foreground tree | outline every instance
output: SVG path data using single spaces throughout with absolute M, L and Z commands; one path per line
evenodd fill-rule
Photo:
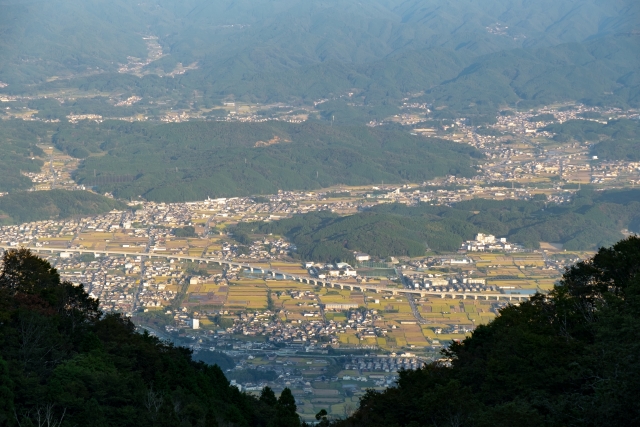
M 381 392 L 370 391 L 362 398 L 359 410 L 351 418 L 335 423 L 336 426 L 580 426 L 640 425 L 640 402 L 636 399 L 640 394 L 640 237 L 630 237 L 609 248 L 601 248 L 595 256 L 568 269 L 561 280 L 548 295 L 537 295 L 527 302 L 506 307 L 494 321 L 487 325 L 478 327 L 471 337 L 458 344 L 453 343 L 445 353 L 451 364 L 434 364 L 413 372 L 401 372 L 397 387 Z
M 300 425 L 299 419 L 292 416 L 290 402 L 285 406 L 271 394 L 264 400 L 259 400 L 231 386 L 218 366 L 192 362 L 190 350 L 165 343 L 147 334 L 138 334 L 130 320 L 117 314 L 105 314 L 99 311 L 98 301 L 90 297 L 82 287 L 61 281 L 58 272 L 48 263 L 24 249 L 5 252 L 0 277 L 0 426 L 27 426 L 44 425 L 62 427 L 81 426 L 184 427 Z

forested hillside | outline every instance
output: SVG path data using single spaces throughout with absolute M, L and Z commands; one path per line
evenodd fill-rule
M 152 2 L 53 0 L 42 2 L 23 0 L 1 0 L 0 5 L 0 28 L 5 36 L 0 42 L 5 60 L 0 79 L 12 82 L 36 82 L 45 78 L 79 72 L 116 71 L 118 63 L 126 63 L 128 57 L 146 58 L 145 47 L 141 35 L 157 35 L 169 55 L 148 68 L 174 67 L 177 62 L 187 64 L 199 60 L 206 75 L 219 79 L 224 76 L 282 71 L 289 68 L 324 62 L 357 63 L 371 62 L 399 52 L 444 46 L 449 51 L 462 50 L 480 54 L 525 46 L 547 46 L 569 42 L 581 42 L 590 37 L 632 30 L 638 11 L 627 1 L 605 3 L 594 0 L 541 0 L 537 2 L 494 0 L 489 4 L 468 0 L 443 4 L 436 0 L 373 0 L 363 3 L 352 0 L 330 0 L 323 2 L 300 2 L 295 0 L 217 1 L 190 0 L 186 1 L 160 0 Z M 22 63 L 18 69 L 10 69 L 17 63 Z
M 547 126 L 542 130 L 554 133 L 554 139 L 561 142 L 572 140 L 595 143 L 591 153 L 605 160 L 623 160 L 636 161 L 640 160 L 640 120 L 627 120 L 627 119 L 607 121 L 607 118 L 600 117 L 595 120 L 571 120 L 561 124 L 555 123 Z
M 168 344 L 147 334 L 138 334 L 131 320 L 118 314 L 103 314 L 98 308 L 98 301 L 88 296 L 83 287 L 61 281 L 58 273 L 49 263 L 24 250 L 7 252 L 4 256 L 0 280 L 0 408 L 0 426 L 136 426 L 198 427 L 230 426 L 299 427 L 300 423 L 291 391 L 285 388 L 279 399 L 267 388 L 259 399 L 242 393 L 230 384 L 219 367 L 192 361 L 190 350 Z
M 40 157 L 45 154 L 36 144 L 47 136 L 47 127 L 39 124 L 16 121 L 10 125 L 1 120 L 0 123 L 0 168 L 2 175 L 0 182 L 0 192 L 29 189 L 33 185 L 30 179 L 20 172 L 39 172 L 43 165 L 43 161 L 34 157 Z
M 416 207 L 397 204 L 380 205 L 363 212 L 344 217 L 327 212 L 316 212 L 271 222 L 239 223 L 234 232 L 244 241 L 251 241 L 250 234 L 272 234 L 285 236 L 297 245 L 297 255 L 304 259 L 319 261 L 352 260 L 354 251 L 366 252 L 375 257 L 401 256 L 420 257 L 429 249 L 438 252 L 455 252 L 463 241 L 473 239 L 477 233 L 490 233 L 529 248 L 538 248 L 541 242 L 562 243 L 567 250 L 591 250 L 612 244 L 622 237 L 621 230 L 627 228 L 640 233 L 640 190 L 634 190 L 597 193 L 585 190 L 577 194 L 573 201 L 564 205 L 549 206 L 542 200 L 520 201 L 507 200 L 501 201 L 478 199 L 456 203 L 451 207 L 422 204 Z
M 272 194 L 280 190 L 298 190 L 322 188 L 337 184 L 355 185 L 385 182 L 420 182 L 440 175 L 472 176 L 477 173 L 472 167 L 474 162 L 479 160 L 480 153 L 472 147 L 435 138 L 425 139 L 400 131 L 360 126 L 331 126 L 318 123 L 291 124 L 274 122 L 251 123 L 198 122 L 160 125 L 106 122 L 102 124 L 69 126 L 62 127 L 52 138 L 56 146 L 74 156 L 85 157 L 92 152 L 105 155 L 87 157 L 75 175 L 76 182 L 87 185 L 97 185 L 100 192 L 111 191 L 119 198 L 134 198 L 140 196 L 153 201 L 184 201 L 205 199 L 209 196 L 238 196 L 256 194 Z
M 16 192 L 0 198 L 0 224 L 17 224 L 26 222 L 55 219 L 63 219 L 75 216 L 85 216 L 106 213 L 112 210 L 121 210 L 130 209 L 127 205 L 119 201 L 86 191 L 50 190 L 52 191 Z
M 640 345 L 636 335 L 640 324 L 640 278 L 637 267 L 640 256 L 640 238 L 632 237 L 609 248 L 603 248 L 591 259 L 579 263 L 567 271 L 558 285 L 546 296 L 538 294 L 529 301 L 505 307 L 496 319 L 487 325 L 478 326 L 471 337 L 452 345 L 444 352 L 442 361 L 416 371 L 402 371 L 396 387 L 380 392 L 371 390 L 361 399 L 359 408 L 351 418 L 331 424 L 336 427 L 445 426 L 475 427 L 516 426 L 631 426 L 640 424 L 640 405 L 636 398 L 640 390 Z
M 127 63 L 127 56 L 146 57 L 146 48 L 140 34 L 146 28 L 142 22 L 140 8 L 126 1 L 118 0 L 113 1 L 97 0 L 88 1 L 72 0 L 33 1 L 27 0 L 0 0 L 0 50 L 3 60 L 0 64 L 0 80 L 24 89 L 23 85 L 43 82 L 49 78 L 68 77 L 117 70 L 117 62 Z
M 0 91 L 13 94 L 50 93 L 70 88 L 105 93 L 124 93 L 157 99 L 169 97 L 183 107 L 209 105 L 228 98 L 252 102 L 291 101 L 306 103 L 355 91 L 359 102 L 370 108 L 398 102 L 409 94 L 424 94 L 424 100 L 459 115 L 490 115 L 499 107 L 519 101 L 528 106 L 566 100 L 637 106 L 639 99 L 638 65 L 640 8 L 636 1 L 548 0 L 533 2 L 507 0 L 442 2 L 437 0 L 374 0 L 364 3 L 353 0 L 331 0 L 323 2 L 302 2 L 297 0 L 221 1 L 157 1 L 150 3 L 56 0 L 41 3 L 24 0 L 1 0 L 0 7 L 0 51 L 5 59 L 0 66 L 0 81 L 10 84 Z M 156 37 L 162 52 L 148 61 L 144 37 Z M 141 63 L 135 72 L 119 69 L 129 63 Z M 192 66 L 187 73 L 170 74 L 183 66 Z

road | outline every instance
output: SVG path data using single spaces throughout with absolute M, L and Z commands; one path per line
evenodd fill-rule
M 141 255 L 140 266 L 140 281 L 139 285 L 136 290 L 134 296 L 134 300 L 132 310 L 134 314 L 139 305 L 139 296 L 144 288 L 145 273 L 146 271 L 145 267 L 145 263 L 146 257 Z M 152 234 L 149 229 L 149 238 L 146 246 L 143 254 L 148 254 L 150 246 L 154 243 L 153 242 Z
M 308 276 L 301 276 L 277 270 L 269 267 L 226 259 L 197 257 L 180 255 L 145 253 L 118 251 L 103 251 L 84 249 L 77 249 L 34 247 L 25 247 L 34 252 L 45 252 L 54 253 L 58 252 L 103 254 L 107 256 L 112 255 L 149 257 L 210 263 L 229 266 L 231 268 L 248 269 L 252 272 L 257 270 L 269 275 L 274 278 L 296 281 L 314 286 L 322 286 L 332 288 L 366 291 L 378 293 L 390 293 L 394 295 L 402 294 L 411 295 L 418 295 L 422 297 L 433 296 L 442 298 L 483 299 L 488 300 L 492 297 L 496 300 L 522 301 L 530 299 L 530 295 L 518 295 L 488 292 L 481 293 L 452 291 L 432 291 L 396 288 L 392 288 L 368 284 L 336 282 L 330 280 L 320 279 Z M 0 249 L 16 249 L 16 247 L 0 245 Z
M 414 295 L 407 293 L 406 296 L 412 310 L 414 316 L 417 322 L 421 324 L 427 324 L 428 322 L 422 317 L 416 304 Z M 396 274 L 401 280 L 406 289 L 412 289 L 411 283 L 410 283 L 408 278 L 402 274 L 403 273 L 396 268 Z

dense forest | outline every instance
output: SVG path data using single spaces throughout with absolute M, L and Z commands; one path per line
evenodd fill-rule
M 255 123 L 195 122 L 163 125 L 139 123 L 106 122 L 101 124 L 87 124 L 63 127 L 53 135 L 53 142 L 58 148 L 78 157 L 85 157 L 92 153 L 105 154 L 86 158 L 75 175 L 76 181 L 87 186 L 96 185 L 100 192 L 112 191 L 116 197 L 128 199 L 141 196 L 148 200 L 174 202 L 204 199 L 209 196 L 239 196 L 255 194 L 272 194 L 280 190 L 299 190 L 323 188 L 338 184 L 355 185 L 385 182 L 417 182 L 444 175 L 472 176 L 477 173 L 472 166 L 482 155 L 472 147 L 435 138 L 427 139 L 411 135 L 405 131 L 357 126 L 331 126 L 316 122 L 295 124 L 277 122 Z
M 41 157 L 45 154 L 36 144 L 42 140 L 46 140 L 48 127 L 42 124 L 13 120 L 12 122 L 0 120 L 0 160 L 0 170 L 2 174 L 0 181 L 0 193 L 28 189 L 33 185 L 30 179 L 22 174 L 22 172 L 40 172 L 44 162 L 37 157 Z
M 65 90 L 70 84 L 87 93 L 126 93 L 136 95 L 148 100 L 135 107 L 115 107 L 102 96 L 58 106 L 53 100 L 32 101 L 29 107 L 37 109 L 39 118 L 58 118 L 71 112 L 92 112 L 108 117 L 126 117 L 145 111 L 149 114 L 159 114 L 159 103 L 150 100 L 167 99 L 178 109 L 219 107 L 224 99 L 255 103 L 291 102 L 295 105 L 308 105 L 320 99 L 331 97 L 333 101 L 317 105 L 321 119 L 329 120 L 334 117 L 343 122 L 364 124 L 372 120 L 379 120 L 398 113 L 397 106 L 410 93 L 414 102 L 423 102 L 434 106 L 432 116 L 436 118 L 467 117 L 478 123 L 493 119 L 497 111 L 517 103 L 520 108 L 532 108 L 557 102 L 578 101 L 590 105 L 613 105 L 625 108 L 640 106 L 640 83 L 635 73 L 640 64 L 634 55 L 640 44 L 638 36 L 624 34 L 600 38 L 582 43 L 572 43 L 535 49 L 517 49 L 477 55 L 438 47 L 393 54 L 387 58 L 364 64 L 325 62 L 270 72 L 242 69 L 247 63 L 236 63 L 233 70 L 214 79 L 211 75 L 220 73 L 221 68 L 193 70 L 176 78 L 161 78 L 153 74 L 140 77 L 115 73 L 97 74 L 70 80 L 58 80 L 40 85 L 34 92 Z M 350 92 L 355 94 L 352 98 L 341 99 L 340 95 Z M 237 76 L 245 74 L 252 76 L 238 80 Z M 193 92 L 203 93 L 201 97 L 193 98 Z
M 243 393 L 231 385 L 219 367 L 192 361 L 190 350 L 168 344 L 146 333 L 140 335 L 129 319 L 118 314 L 105 314 L 100 311 L 98 301 L 89 297 L 83 287 L 60 281 L 59 273 L 47 262 L 24 250 L 5 252 L 0 278 L 0 426 L 54 426 L 61 427 L 84 426 L 148 426 L 187 427 L 232 426 L 297 427 L 301 425 L 290 389 L 284 389 L 279 398 L 267 387 L 259 399 Z
M 396 104 L 408 95 L 419 95 L 448 114 L 488 117 L 499 107 L 517 102 L 524 107 L 569 100 L 625 106 L 639 104 L 637 23 L 640 11 L 636 2 L 623 0 L 617 2 L 558 0 L 527 2 L 506 0 L 449 2 L 434 0 L 372 0 L 364 3 L 353 0 L 330 0 L 322 2 L 291 0 L 220 1 L 211 3 L 200 0 L 131 3 L 123 0 L 51 0 L 40 6 L 27 0 L 0 1 L 0 51 L 5 59 L 0 65 L 0 81 L 9 83 L 0 92 L 16 94 L 52 93 L 70 89 L 93 93 L 125 93 L 158 100 L 170 99 L 182 107 L 201 107 L 226 99 L 265 103 L 273 101 L 307 103 L 352 92 L 363 119 L 373 119 L 384 105 Z M 163 54 L 134 72 L 118 72 L 119 68 L 133 60 L 143 63 L 148 53 L 142 35 L 155 36 Z M 176 68 L 192 64 L 194 68 L 183 74 L 171 74 Z
M 337 427 L 416 427 L 457 426 L 461 427 L 556 426 L 631 426 L 640 424 L 640 405 L 636 397 L 640 394 L 640 343 L 637 332 L 640 328 L 640 276 L 638 270 L 640 255 L 640 238 L 632 237 L 617 243 L 612 247 L 600 249 L 594 257 L 570 268 L 549 295 L 536 295 L 529 301 L 504 308 L 496 319 L 487 325 L 479 326 L 470 337 L 459 343 L 454 343 L 445 351 L 442 361 L 416 371 L 402 371 L 396 387 L 380 392 L 370 391 L 361 399 L 359 409 L 350 418 L 331 424 Z
M 89 70 L 117 71 L 118 63 L 126 63 L 129 56 L 144 59 L 146 52 L 141 33 L 161 36 L 160 43 L 169 55 L 146 69 L 172 70 L 177 62 L 189 64 L 195 61 L 204 61 L 202 74 L 216 81 L 222 76 L 232 76 L 241 68 L 246 72 L 245 79 L 262 71 L 268 73 L 317 63 L 363 63 L 382 59 L 397 51 L 410 52 L 422 47 L 443 47 L 448 50 L 482 54 L 510 48 L 547 46 L 582 41 L 598 36 L 629 31 L 638 12 L 627 2 L 604 4 L 596 0 L 579 2 L 544 0 L 534 3 L 493 0 L 489 6 L 472 2 L 442 4 L 438 1 L 373 0 L 365 4 L 354 1 L 329 0 L 322 3 L 299 2 L 295 0 L 222 0 L 218 2 L 160 0 L 153 3 L 131 3 L 124 0 L 105 1 L 53 0 L 39 7 L 26 0 L 3 0 L 0 4 L 0 30 L 5 35 L 0 42 L 7 61 L 0 70 L 0 79 L 13 83 L 35 83 L 53 75 L 62 76 Z M 498 33 L 486 31 L 489 26 L 495 26 Z M 24 58 L 42 58 L 24 64 Z M 229 85 L 229 77 L 221 82 Z M 18 69 L 10 67 L 22 63 Z M 530 18 L 523 23 L 522 16 Z
M 252 234 L 274 234 L 288 237 L 297 247 L 296 256 L 306 259 L 320 261 L 352 260 L 354 250 L 365 252 L 375 257 L 402 256 L 422 256 L 429 250 L 440 252 L 456 251 L 464 240 L 473 239 L 478 232 L 493 234 L 528 248 L 537 248 L 541 242 L 562 243 L 567 250 L 591 250 L 612 244 L 622 237 L 621 230 L 626 228 L 640 233 L 640 190 L 598 192 L 584 190 L 576 194 L 571 202 L 559 205 L 549 205 L 543 200 L 536 199 L 528 201 L 474 199 L 457 203 L 452 206 L 435 206 L 425 203 L 412 207 L 399 204 L 383 204 L 350 216 L 341 216 L 328 212 L 315 212 L 271 222 L 240 223 L 234 231 L 237 239 L 250 243 Z
M 624 119 L 607 121 L 605 117 L 595 120 L 570 120 L 561 124 L 555 123 L 541 129 L 555 134 L 554 139 L 558 141 L 563 141 L 575 140 L 581 142 L 595 143 L 592 148 L 592 154 L 607 160 L 621 160 L 636 161 L 640 160 L 640 120 L 634 120 Z
M 75 216 L 83 216 L 103 214 L 113 210 L 121 210 L 130 209 L 127 205 L 119 201 L 86 191 L 49 190 L 51 191 L 17 192 L 0 198 L 0 224 L 16 224 L 26 222 L 55 219 L 63 219 Z

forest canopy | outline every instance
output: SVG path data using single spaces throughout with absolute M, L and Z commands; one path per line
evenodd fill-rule
M 314 122 L 295 124 L 275 122 L 255 123 L 195 122 L 176 124 L 131 124 L 118 122 L 61 127 L 52 140 L 59 149 L 71 154 L 80 153 L 84 156 L 94 152 L 104 155 L 87 157 L 74 176 L 77 183 L 97 187 L 100 192 L 110 191 L 117 197 L 127 199 L 141 196 L 150 201 L 178 202 L 204 199 L 215 196 L 237 196 L 275 193 L 279 190 L 302 190 L 324 188 L 335 184 L 358 185 L 386 182 L 419 182 L 443 175 L 473 176 L 476 172 L 472 166 L 482 157 L 479 151 L 469 146 L 435 138 L 421 138 L 403 131 L 357 126 L 332 126 Z
M 597 192 L 582 190 L 570 203 L 549 206 L 542 200 L 517 201 L 513 200 L 498 201 L 479 199 L 460 202 L 450 206 L 435 206 L 425 203 L 415 207 L 398 204 L 383 204 L 350 216 L 341 216 L 328 212 L 315 212 L 271 222 L 239 223 L 234 232 L 248 242 L 250 234 L 271 234 L 285 236 L 297 246 L 296 255 L 304 259 L 319 261 L 351 260 L 355 251 L 365 252 L 375 257 L 402 256 L 416 257 L 425 255 L 426 251 L 451 252 L 458 250 L 463 241 L 473 239 L 477 233 L 490 233 L 529 248 L 537 248 L 541 242 L 562 243 L 567 250 L 591 250 L 610 245 L 622 238 L 621 230 L 625 228 L 640 233 L 640 190 Z
M 636 161 L 640 160 L 640 120 L 621 119 L 604 122 L 591 120 L 570 120 L 561 124 L 552 124 L 542 129 L 555 134 L 554 139 L 558 141 L 567 141 L 572 139 L 581 142 L 595 143 L 591 150 L 593 155 L 609 160 L 619 160 Z
M 0 224 L 13 224 L 53 219 L 53 220 L 69 218 L 75 216 L 83 216 L 103 214 L 113 210 L 123 210 L 130 209 L 127 205 L 119 201 L 87 191 L 49 190 L 51 191 L 18 192 L 10 194 L 0 198 Z

